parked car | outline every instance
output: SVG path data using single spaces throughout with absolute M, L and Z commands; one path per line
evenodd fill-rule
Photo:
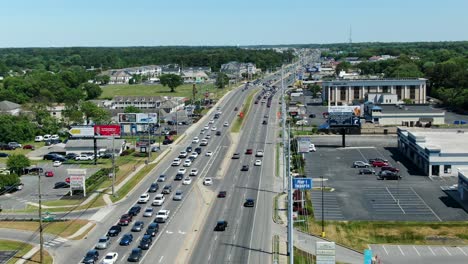
M 380 171 L 377 176 L 377 179 L 382 180 L 397 180 L 401 179 L 401 177 L 398 173 L 389 171 Z
M 355 161 L 353 164 L 353 168 L 366 168 L 370 167 L 370 164 L 363 161 Z
M 375 174 L 375 170 L 370 168 L 364 168 L 359 170 L 359 174 Z
M 64 182 L 56 182 L 54 185 L 54 189 L 66 188 L 70 188 L 70 185 L 68 183 Z
M 381 169 L 383 171 L 388 171 L 395 172 L 397 173 L 401 171 L 398 169 L 398 168 L 390 166 L 382 166 Z
M 379 158 L 371 158 L 373 159 L 369 159 L 368 161 L 371 165 L 374 161 L 389 162 L 388 161 L 387 159 Z
M 35 146 L 34 145 L 26 144 L 28 145 L 24 145 L 23 148 L 24 149 L 34 150 L 35 148 Z
M 382 167 L 390 165 L 386 162 L 377 160 L 375 161 L 373 161 L 372 164 L 373 167 Z
M 0 157 L 8 157 L 9 155 L 10 154 L 0 152 Z

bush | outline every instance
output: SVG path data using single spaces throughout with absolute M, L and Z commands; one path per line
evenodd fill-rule
M 112 173 L 112 168 L 102 168 L 97 172 L 87 179 L 86 180 L 86 188 L 88 193 L 95 191 L 96 188 L 109 178 L 109 174 Z M 117 174 L 119 168 L 117 166 L 115 170 Z
M 120 156 L 127 156 L 135 152 L 135 149 L 126 149 L 128 150 L 124 150 L 121 154 Z

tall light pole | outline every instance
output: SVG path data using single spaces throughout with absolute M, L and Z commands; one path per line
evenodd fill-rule
M 113 134 L 112 137 L 112 196 L 115 197 L 115 181 L 116 177 L 115 162 L 115 148 L 114 144 L 115 138 L 115 134 Z
M 39 260 L 41 264 L 43 263 L 43 247 L 44 241 L 43 236 L 43 232 L 42 213 L 42 206 L 41 187 L 41 173 L 38 172 L 38 188 L 39 206 L 38 212 L 39 214 L 39 226 L 40 250 L 39 248 L 40 254 L 40 260 Z
M 283 170 L 283 189 L 282 187 L 283 193 L 286 192 L 286 179 L 287 175 L 286 164 L 286 109 L 284 97 L 285 97 L 285 91 L 283 78 L 283 65 L 282 67 L 281 75 L 282 81 L 281 79 L 282 95 L 282 111 L 281 109 L 282 115 L 282 131 L 283 137 L 282 135 L 283 149 L 283 165 L 284 163 Z
M 294 250 L 293 241 L 293 230 L 294 226 L 293 219 L 293 205 L 292 184 L 292 179 L 290 171 L 291 171 L 290 167 L 291 157 L 291 140 L 289 136 L 290 134 L 290 126 L 288 123 L 288 155 L 287 164 L 288 186 L 288 248 L 289 262 L 290 264 L 294 264 L 294 255 L 293 248 Z
M 324 182 L 323 175 L 321 175 L 321 201 L 322 217 L 321 221 L 322 231 L 321 236 L 324 237 L 325 237 L 324 224 L 324 210 L 325 212 L 324 203 Z

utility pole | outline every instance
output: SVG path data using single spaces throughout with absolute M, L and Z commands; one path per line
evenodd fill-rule
M 151 149 L 151 139 L 150 126 L 149 119 L 150 119 L 149 117 L 150 113 L 148 113 L 147 123 L 148 137 L 148 143 L 147 148 L 148 154 L 147 159 L 147 163 L 148 165 L 150 161 Z
M 285 96 L 285 92 L 283 71 L 283 67 L 282 65 L 281 76 L 282 97 L 282 130 L 283 138 L 282 136 L 283 148 L 283 165 L 284 163 L 283 170 L 283 187 L 282 189 L 284 194 L 286 191 L 286 182 L 287 178 L 286 161 L 287 163 L 286 156 L 286 152 L 287 154 L 286 147 L 286 113 Z
M 321 236 L 324 237 L 325 237 L 324 224 L 324 210 L 325 212 L 324 203 L 324 179 L 322 174 L 321 176 L 321 201 L 322 217 L 321 221 L 322 231 Z
M 293 241 L 293 230 L 294 226 L 293 219 L 293 205 L 292 184 L 292 179 L 290 171 L 291 153 L 291 140 L 289 136 L 290 134 L 290 124 L 288 124 L 288 153 L 287 164 L 288 186 L 288 246 L 289 264 L 294 264 L 294 255 L 293 248 L 294 250 Z
M 115 162 L 115 148 L 114 144 L 115 134 L 113 134 L 112 137 L 112 196 L 115 197 L 115 181 L 116 177 Z
M 38 188 L 39 206 L 39 210 L 38 208 L 39 216 L 39 222 L 40 248 L 40 258 L 39 262 L 42 264 L 43 262 L 43 246 L 44 242 L 43 237 L 43 232 L 42 213 L 42 206 L 41 187 L 41 175 L 42 174 L 38 173 Z

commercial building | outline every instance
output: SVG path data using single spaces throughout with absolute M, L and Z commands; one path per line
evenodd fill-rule
M 416 165 L 425 175 L 432 176 L 458 176 L 457 168 L 465 166 L 468 166 L 468 148 L 466 148 L 466 142 L 468 142 L 468 130 L 452 129 L 409 128 L 399 127 L 397 131 L 398 135 L 398 147 L 399 151 Z
M 468 204 L 468 167 L 463 167 L 458 170 L 458 184 L 457 189 L 460 196 L 460 200 L 462 201 L 466 204 Z
M 416 104 L 426 104 L 426 79 L 419 78 L 417 79 L 366 79 L 344 80 L 322 81 L 322 99 L 328 102 L 329 105 L 350 105 L 359 102 L 364 102 L 368 93 L 385 93 L 396 94 L 399 101 L 407 99 Z
M 94 153 L 94 139 L 72 139 L 67 141 L 65 148 L 66 154 L 72 153 L 76 154 L 89 153 Z M 116 139 L 112 140 L 112 138 L 107 138 L 105 139 L 97 139 L 97 149 L 98 153 L 110 153 L 114 152 L 116 155 L 120 155 L 124 149 L 125 145 L 125 139 Z
M 391 105 L 387 104 L 376 105 L 370 102 L 366 102 L 364 105 L 364 116 L 367 122 L 383 125 L 397 125 L 414 127 L 412 126 L 439 125 L 445 123 L 445 111 L 439 109 L 435 109 L 426 104 L 422 105 L 409 104 L 411 105 L 395 104 Z

